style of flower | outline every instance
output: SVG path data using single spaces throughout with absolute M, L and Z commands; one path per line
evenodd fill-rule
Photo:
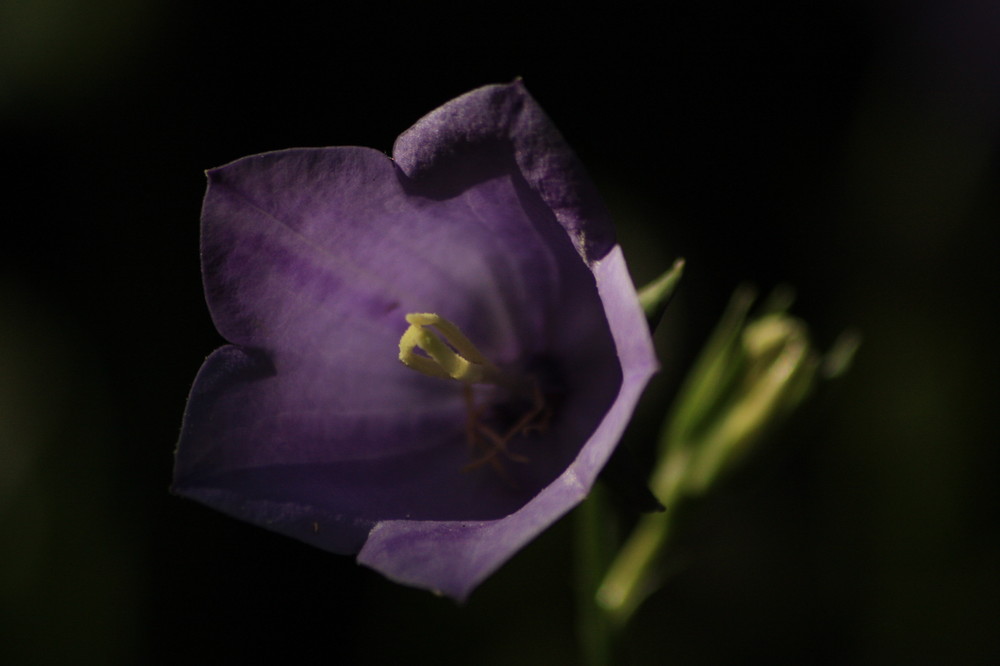
M 333 552 L 349 554 L 393 580 L 462 599 L 514 553 L 584 498 L 615 446 L 656 363 L 649 333 L 608 214 L 573 153 L 520 82 L 476 89 L 433 111 L 397 139 L 391 159 L 373 149 L 349 147 L 286 150 L 251 156 L 210 171 L 202 218 L 202 261 L 207 302 L 215 325 L 229 343 L 204 361 L 189 398 L 176 457 L 173 491 L 226 513 Z

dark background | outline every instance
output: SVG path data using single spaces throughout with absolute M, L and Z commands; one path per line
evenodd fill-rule
M 253 152 L 296 146 L 354 144 L 390 151 L 395 136 L 433 107 L 476 86 L 521 77 L 584 160 L 612 208 L 637 283 L 650 279 L 680 255 L 689 269 L 660 338 L 665 363 L 630 439 L 644 451 L 658 415 L 737 283 L 796 286 L 796 307 L 823 349 L 847 326 L 862 331 L 864 344 L 850 375 L 822 389 L 802 412 L 716 493 L 684 514 L 668 585 L 638 614 L 629 645 L 635 664 L 774 664 L 995 663 L 1000 605 L 998 457 L 991 388 L 997 374 L 996 267 L 1000 109 L 1000 6 L 991 0 L 813 3 L 668 3 L 653 9 L 616 2 L 598 7 L 454 3 L 272 5 L 226 2 L 0 0 L 0 183 L 0 663 L 575 664 L 570 521 L 558 523 L 479 589 L 466 607 L 392 584 L 352 562 L 242 524 L 168 494 L 173 449 L 188 388 L 204 356 L 221 344 L 202 301 L 198 259 L 198 221 L 205 169 Z

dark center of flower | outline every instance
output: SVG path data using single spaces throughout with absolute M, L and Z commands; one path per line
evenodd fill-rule
M 463 470 L 469 471 L 488 464 L 507 479 L 504 461 L 527 463 L 529 458 L 511 450 L 511 442 L 533 432 L 545 432 L 553 413 L 536 379 L 517 377 L 502 371 L 485 357 L 455 324 L 433 313 L 412 313 L 405 316 L 409 326 L 400 339 L 399 358 L 408 367 L 429 376 L 460 382 L 466 409 L 466 439 L 474 458 Z M 491 385 L 506 396 L 503 400 L 478 402 L 474 385 Z
M 535 432 L 546 432 L 553 413 L 536 381 L 532 383 L 532 396 L 530 402 L 515 400 L 503 405 L 502 414 L 485 417 L 485 408 L 476 404 L 473 389 L 470 385 L 463 386 L 463 395 L 466 405 L 466 440 L 475 456 L 474 460 L 464 467 L 465 472 L 488 464 L 502 476 L 508 479 L 503 460 L 526 464 L 530 459 L 522 454 L 512 451 L 510 447 L 514 439 Z

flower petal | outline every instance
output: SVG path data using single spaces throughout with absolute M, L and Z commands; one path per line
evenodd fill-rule
M 232 343 L 292 352 L 335 367 L 362 354 L 351 342 L 387 350 L 397 342 L 405 312 L 434 311 L 456 322 L 468 322 L 467 334 L 498 362 L 541 339 L 550 319 L 571 291 L 581 287 L 566 282 L 582 280 L 586 271 L 573 270 L 573 255 L 552 247 L 558 225 L 547 220 L 552 215 L 514 172 L 499 173 L 443 201 L 428 197 L 379 152 L 363 148 L 292 149 L 249 157 L 209 172 L 210 185 L 204 201 L 202 245 L 206 297 L 218 330 Z M 351 337 L 342 335 L 347 327 L 355 329 Z M 329 344 L 337 331 L 339 344 Z
M 526 180 L 539 195 L 571 237 L 576 248 L 588 263 L 601 259 L 614 246 L 614 231 L 610 216 L 599 195 L 580 163 L 555 126 L 518 80 L 510 84 L 485 86 L 460 96 L 431 112 L 398 138 L 393 148 L 393 157 L 406 174 L 419 182 L 431 181 L 441 197 L 460 190 L 513 159 Z

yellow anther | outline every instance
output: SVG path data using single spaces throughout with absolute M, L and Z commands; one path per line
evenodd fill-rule
M 501 376 L 499 371 L 453 323 L 435 314 L 427 313 L 413 313 L 405 315 L 406 320 L 410 325 L 401 337 L 399 344 L 399 359 L 407 366 L 429 376 L 447 379 L 453 379 L 469 384 L 478 383 L 501 384 Z M 417 348 L 427 355 L 417 354 Z

